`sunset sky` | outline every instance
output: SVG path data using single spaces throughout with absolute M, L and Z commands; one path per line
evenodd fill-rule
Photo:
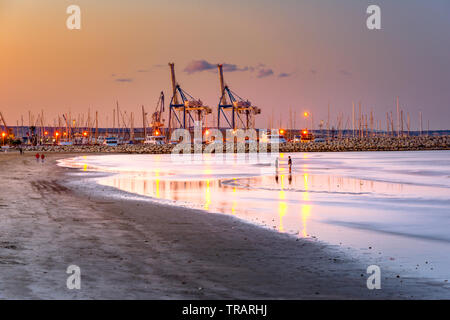
M 374 110 L 377 119 L 381 120 L 384 128 L 386 111 L 395 111 L 395 98 L 399 95 L 402 109 L 411 114 L 413 130 L 418 127 L 419 110 L 423 112 L 425 124 L 429 119 L 431 129 L 450 129 L 450 0 L 371 1 L 355 0 L 150 0 L 38 0 L 0 0 L 0 109 L 11 126 L 22 116 L 28 125 L 28 109 L 35 113 L 44 110 L 46 122 L 52 124 L 57 115 L 70 111 L 74 114 L 99 110 L 101 123 L 111 125 L 112 111 L 117 99 L 123 109 L 136 113 L 136 127 L 140 122 L 140 107 L 143 103 L 149 111 L 154 108 L 160 91 L 164 90 L 169 101 L 170 83 L 168 62 L 174 62 L 178 81 L 185 90 L 215 109 L 219 99 L 219 86 L 216 63 L 226 63 L 225 80 L 235 92 L 251 101 L 263 110 L 256 124 L 264 128 L 272 114 L 278 124 L 280 114 L 284 115 L 283 125 L 287 125 L 289 108 L 297 110 L 298 119 L 303 111 L 312 112 L 316 125 L 327 117 L 327 104 L 331 104 L 332 122 L 336 123 L 336 113 L 345 112 L 344 123 L 351 114 L 352 101 L 361 102 L 366 111 Z M 379 4 L 382 10 L 382 31 L 371 31 L 366 28 L 366 10 L 369 4 Z M 74 3 L 81 7 L 82 30 L 66 29 L 66 7 Z

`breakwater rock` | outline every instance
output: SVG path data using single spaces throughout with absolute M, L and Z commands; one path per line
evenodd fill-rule
M 295 152 L 334 152 L 357 151 L 401 151 L 424 150 L 450 150 L 450 136 L 415 136 L 413 137 L 377 137 L 355 138 L 346 138 L 329 140 L 322 142 L 290 143 L 280 144 L 279 151 L 284 153 Z M 46 145 L 40 146 L 31 146 L 23 147 L 25 152 L 48 152 L 71 153 L 117 153 L 140 154 L 167 154 L 171 153 L 175 145 L 161 145 L 127 144 L 118 146 L 94 145 L 83 145 L 61 146 Z M 235 145 L 234 152 L 238 152 L 238 148 Z M 247 153 L 249 150 L 248 144 L 245 149 Z M 226 146 L 223 146 L 223 152 L 226 152 Z M 270 151 L 271 147 L 269 143 L 267 150 Z M 191 148 L 192 153 L 195 149 Z

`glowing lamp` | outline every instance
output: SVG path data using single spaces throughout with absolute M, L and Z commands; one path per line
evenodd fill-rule
M 308 115 L 308 112 L 304 112 L 304 116 L 307 117 L 308 117 L 309 113 Z
M 87 132 L 83 132 L 83 136 L 85 136 L 85 137 L 89 134 Z
M 209 135 L 210 131 L 209 133 L 209 130 L 206 130 L 205 133 L 207 135 Z
M 3 138 L 7 135 L 6 134 L 5 132 L 2 132 L 2 136 Z
M 280 130 L 280 134 L 284 134 L 285 132 L 285 130 L 281 129 Z

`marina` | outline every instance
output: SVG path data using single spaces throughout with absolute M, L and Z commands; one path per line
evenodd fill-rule
M 448 130 L 431 131 L 429 125 L 424 131 L 423 114 L 419 112 L 419 122 L 416 128 L 412 128 L 410 114 L 401 106 L 399 97 L 396 98 L 396 117 L 390 112 L 386 113 L 386 124 L 384 128 L 373 111 L 364 110 L 360 101 L 358 105 L 352 103 L 351 115 L 346 116 L 342 111 L 338 113 L 334 122 L 330 116 L 330 105 L 328 105 L 328 118 L 320 121 L 318 127 L 314 123 L 314 112 L 304 111 L 300 117 L 290 108 L 284 123 L 280 116 L 279 127 L 275 126 L 273 115 L 269 117 L 267 128 L 257 128 L 255 120 L 262 112 L 261 108 L 252 105 L 250 101 L 242 98 L 232 91 L 225 82 L 222 63 L 217 65 L 220 85 L 219 102 L 215 113 L 211 108 L 182 89 L 175 76 L 175 63 L 169 63 L 172 94 L 168 111 L 165 108 L 165 94 L 161 92 L 151 117 L 142 104 L 142 128 L 135 128 L 135 112 L 121 109 L 118 101 L 112 111 L 112 127 L 99 128 L 99 121 L 105 122 L 97 110 L 93 117 L 90 108 L 87 114 L 72 115 L 71 112 L 59 114 L 53 120 L 53 124 L 49 122 L 43 111 L 36 115 L 29 111 L 28 116 L 28 126 L 24 126 L 24 116 L 12 127 L 8 126 L 2 113 L 0 112 L 0 130 L 2 134 L 2 145 L 90 145 L 104 144 L 105 138 L 117 142 L 105 144 L 112 147 L 121 144 L 164 144 L 171 143 L 174 131 L 181 129 L 193 132 L 195 123 L 201 126 L 201 133 L 203 142 L 211 140 L 210 129 L 217 129 L 224 137 L 226 131 L 236 132 L 236 130 L 263 130 L 277 134 L 280 138 L 270 139 L 282 144 L 287 142 L 298 143 L 320 142 L 351 138 L 392 137 L 436 136 L 449 135 Z M 306 126 L 299 128 L 295 125 L 297 121 Z M 105 120 L 108 125 L 108 115 Z

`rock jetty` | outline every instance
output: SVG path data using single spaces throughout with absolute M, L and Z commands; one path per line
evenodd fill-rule
M 396 151 L 441 150 L 450 150 L 450 136 L 416 136 L 412 137 L 377 137 L 355 138 L 347 138 L 330 140 L 323 142 L 291 143 L 279 144 L 279 152 L 337 152 L 360 151 Z M 45 146 L 29 146 L 22 148 L 26 152 L 47 152 L 70 153 L 116 153 L 139 154 L 167 154 L 172 152 L 174 145 L 128 144 L 114 147 L 103 145 L 83 145 L 61 146 L 43 145 Z M 245 151 L 248 152 L 248 145 Z M 237 152 L 236 146 L 234 152 Z M 268 149 L 270 152 L 270 144 Z M 226 150 L 224 145 L 224 151 Z

